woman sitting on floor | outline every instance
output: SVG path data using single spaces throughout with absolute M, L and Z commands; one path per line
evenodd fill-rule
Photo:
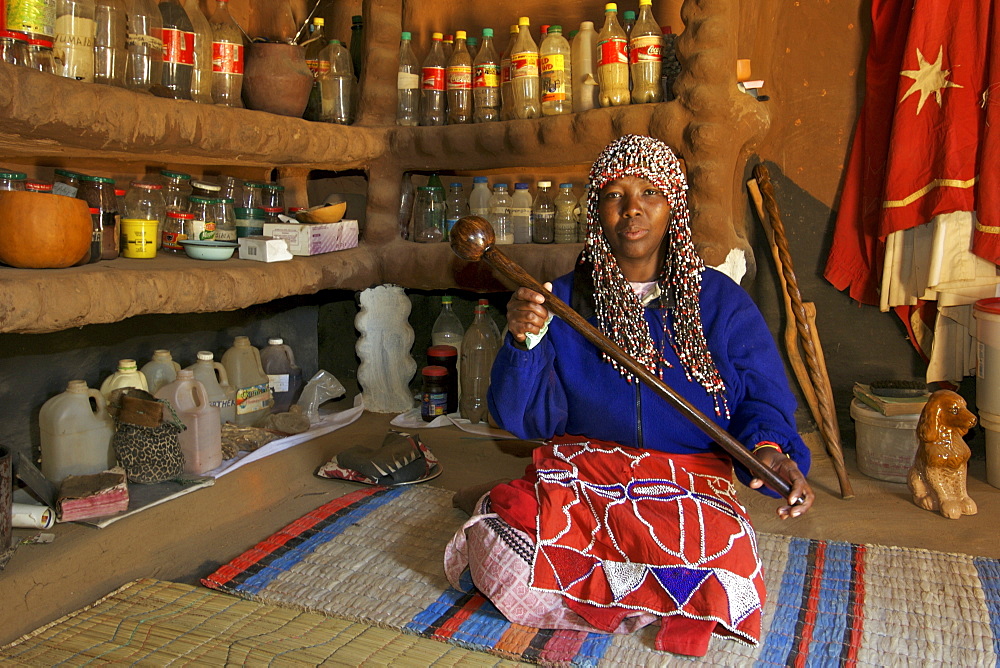
M 474 584 L 510 621 L 532 627 L 626 633 L 658 621 L 657 649 L 695 656 L 705 655 L 712 633 L 757 644 L 765 594 L 754 532 L 732 484 L 733 460 L 693 423 L 559 319 L 551 319 L 541 294 L 519 287 L 508 304 L 509 333 L 493 367 L 488 406 L 498 423 L 519 437 L 552 439 L 537 450 L 523 479 L 497 485 L 477 502 L 475 513 L 448 546 L 444 566 L 453 586 L 468 566 Z M 604 150 L 591 169 L 587 242 L 575 271 L 555 281 L 552 291 L 686 399 L 753 450 L 754 457 L 791 484 L 791 495 L 776 511 L 781 518 L 800 516 L 814 501 L 806 478 L 811 458 L 794 425 L 795 404 L 781 360 L 761 314 L 747 294 L 727 276 L 704 266 L 692 243 L 684 177 L 678 160 L 664 142 L 631 134 L 615 141 Z M 737 463 L 735 476 L 748 485 L 775 496 Z

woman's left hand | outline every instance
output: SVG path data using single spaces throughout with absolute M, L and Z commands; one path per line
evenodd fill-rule
M 772 470 L 791 485 L 791 491 L 789 496 L 786 500 L 788 504 L 779 507 L 776 512 L 782 520 L 792 517 L 797 517 L 808 511 L 815 499 L 814 493 L 810 486 L 794 461 L 777 450 L 770 448 L 762 448 L 754 455 L 757 460 Z M 756 489 L 761 487 L 765 482 L 759 478 L 755 478 L 750 481 L 750 487 Z M 795 500 L 802 500 L 798 504 Z

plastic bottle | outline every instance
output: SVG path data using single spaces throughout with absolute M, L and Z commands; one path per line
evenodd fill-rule
M 363 17 L 360 15 L 353 15 L 352 20 L 350 40 L 348 49 L 352 65 L 352 70 L 360 81 L 362 71 L 365 36 Z
M 453 52 L 454 40 L 454 36 L 451 34 L 444 34 L 442 41 L 442 48 L 446 64 L 450 58 Z
M 422 64 L 421 71 L 421 89 L 420 126 L 440 126 L 445 124 L 446 116 L 446 93 L 445 78 L 446 62 L 442 45 L 442 33 L 435 32 L 432 36 L 432 46 Z
M 572 59 L 570 43 L 562 36 L 562 26 L 552 24 L 549 28 L 545 38 L 540 47 L 540 62 L 541 110 L 543 115 L 556 115 L 569 113 L 573 110 Z
M 100 391 L 106 400 L 110 402 L 112 390 L 126 388 L 137 388 L 148 392 L 148 385 L 145 376 L 138 368 L 135 360 L 131 359 L 123 359 L 119 360 L 117 370 L 105 379 L 101 384 Z
M 295 363 L 294 352 L 280 337 L 268 338 L 268 346 L 260 351 L 261 365 L 268 378 L 274 403 L 272 411 L 276 413 L 287 412 L 291 406 L 297 402 L 301 393 L 303 385 L 302 369 Z
M 328 40 L 325 34 L 325 19 L 321 17 L 315 17 L 310 25 L 305 48 L 305 60 L 313 76 L 313 83 L 304 116 L 306 120 L 319 121 L 322 113 L 322 103 L 319 80 L 329 72 L 330 64 L 328 60 L 321 60 L 321 55 L 325 55 L 325 50 L 328 45 Z
M 623 17 L 621 23 L 622 27 L 625 32 L 627 37 L 631 37 L 631 32 L 636 22 L 637 17 L 635 11 L 628 10 L 623 13 Z
M 596 68 L 595 57 L 597 38 L 593 23 L 589 21 L 583 21 L 572 43 L 572 50 L 573 112 L 580 112 L 595 108 L 600 105 L 599 96 L 599 86 L 596 79 Z
M 573 183 L 561 183 L 559 193 L 554 201 L 555 210 L 554 227 L 554 243 L 573 243 L 577 241 L 577 222 L 574 210 L 577 205 L 578 201 L 573 192 Z
M 452 346 L 461 351 L 462 342 L 464 335 L 464 329 L 459 319 L 453 310 L 452 297 L 444 294 L 441 298 L 441 310 L 432 327 L 431 334 L 432 346 L 447 345 Z
M 191 99 L 193 73 L 195 62 L 195 33 L 191 20 L 179 0 L 160 0 L 158 7 L 162 19 L 163 59 L 160 85 L 152 88 L 153 94 L 176 99 Z
M 42 474 L 57 486 L 69 475 L 88 475 L 102 472 L 114 466 L 116 459 L 111 443 L 114 432 L 114 424 L 107 410 L 107 402 L 101 392 L 89 388 L 84 380 L 70 380 L 64 392 L 51 398 L 44 403 L 39 412 L 39 421 Z
M 485 420 L 487 409 L 486 397 L 489 386 L 492 363 L 497 351 L 492 340 L 492 334 L 485 319 L 485 308 L 478 304 L 475 308 L 475 319 L 466 332 L 462 342 L 461 353 L 462 370 L 460 371 L 461 391 L 459 406 L 461 416 L 475 423 Z
M 413 209 L 413 240 L 422 243 L 435 243 L 443 240 L 445 233 L 445 202 L 437 188 L 430 186 L 418 186 Z
M 187 428 L 178 435 L 178 444 L 184 459 L 183 473 L 191 475 L 200 475 L 218 467 L 222 462 L 221 435 L 221 425 L 219 409 L 210 404 L 206 388 L 194 378 L 193 370 L 186 369 L 178 372 L 176 380 L 163 386 L 154 396 L 159 399 L 169 402 L 177 416 Z
M 580 199 L 576 210 L 577 215 L 578 235 L 578 241 L 583 242 L 586 240 L 588 224 L 588 217 L 587 208 L 589 193 L 589 185 L 585 185 L 583 194 Z
M 321 62 L 328 59 L 330 64 L 329 73 L 320 76 L 319 83 L 322 102 L 321 121 L 347 125 L 353 123 L 357 82 L 354 76 L 349 52 L 340 44 L 339 40 L 333 39 L 320 57 Z
M 125 83 L 128 88 L 147 92 L 160 84 L 162 78 L 163 56 L 163 24 L 161 15 L 154 0 L 129 0 L 127 11 L 127 37 L 126 42 L 127 58 L 125 72 Z
M 468 205 L 470 214 L 489 220 L 490 214 L 490 208 L 489 201 L 492 194 L 489 188 L 487 176 L 477 176 L 473 178 L 473 188 L 469 198 L 469 203 Z
M 411 40 L 412 36 L 410 32 L 402 32 L 401 37 L 399 62 L 397 76 L 397 102 L 396 125 L 409 127 L 417 126 L 420 95 L 420 64 L 412 49 Z
M 661 88 L 662 101 L 670 101 L 674 99 L 673 86 L 676 79 L 681 71 L 681 67 L 676 55 L 676 47 L 675 42 L 677 36 L 672 33 L 671 26 L 662 26 L 661 29 L 664 40 L 662 55 L 660 84 Z
M 529 192 L 527 183 L 515 183 L 514 192 L 511 201 L 510 218 L 513 236 L 513 244 L 532 243 L 532 198 Z
M 500 83 L 501 103 L 500 120 L 510 120 L 514 118 L 513 111 L 513 93 L 511 79 L 511 55 L 519 34 L 519 26 L 515 24 L 510 26 L 509 31 L 509 39 L 507 45 L 500 58 Z
M 483 32 L 483 42 L 474 62 L 473 92 L 474 102 L 474 121 L 478 123 L 500 120 L 500 63 L 493 44 L 493 30 L 487 27 Z
M 552 243 L 554 239 L 555 206 L 549 191 L 551 181 L 539 181 L 537 185 L 537 192 L 532 207 L 532 242 L 537 243 Z
M 181 370 L 180 365 L 174 361 L 170 352 L 164 349 L 159 349 L 154 351 L 152 359 L 143 366 L 140 371 L 145 376 L 149 392 L 155 395 L 159 389 L 177 379 L 177 372 Z
M 230 386 L 226 369 L 222 364 L 214 361 L 214 355 L 209 351 L 198 351 L 197 356 L 197 363 L 187 368 L 194 373 L 195 379 L 202 383 L 206 390 L 210 404 L 217 407 L 220 411 L 220 421 L 223 425 L 228 422 L 235 423 L 235 389 Z
M 470 55 L 474 62 L 479 50 L 479 42 L 477 38 L 473 35 L 469 35 L 466 41 L 466 45 Z
M 18 2 L 12 2 L 7 0 L 5 15 L 0 14 L 0 28 L 25 35 L 30 39 L 42 39 L 51 42 L 54 35 L 54 25 L 56 18 L 56 4 L 50 0 L 22 0 Z
M 446 240 L 450 238 L 450 233 L 452 228 L 460 219 L 468 214 L 468 206 L 461 182 L 452 182 L 450 186 L 446 202 L 445 217 L 445 233 L 444 237 Z
M 650 0 L 639 0 L 639 15 L 630 34 L 629 43 L 629 56 L 632 87 L 631 94 L 631 102 L 635 104 L 659 102 L 662 98 L 661 76 L 664 41 L 662 30 L 653 18 Z
M 499 351 L 500 347 L 502 344 L 502 336 L 499 328 L 496 322 L 490 314 L 490 309 L 489 300 L 481 297 L 478 301 L 479 305 L 484 308 L 485 316 L 485 320 L 488 325 L 488 329 L 494 344 L 495 351 Z
M 213 74 L 212 60 L 214 35 L 208 19 L 200 8 L 200 0 L 185 0 L 185 7 L 192 25 L 195 36 L 194 45 L 194 67 L 192 71 L 191 90 L 191 99 L 198 103 L 213 104 L 212 90 Z
M 513 231 L 511 226 L 510 213 L 512 202 L 505 183 L 496 183 L 494 187 L 494 191 L 489 204 L 490 212 L 489 221 L 493 227 L 496 244 L 511 244 L 514 240 Z
M 539 89 L 538 49 L 530 33 L 530 21 L 528 17 L 520 17 L 518 21 L 519 25 L 519 33 L 511 54 L 511 87 L 513 99 L 512 113 L 515 119 L 530 119 L 540 117 L 541 111 Z
M 627 105 L 630 101 L 629 83 L 628 42 L 625 33 L 617 19 L 617 3 L 607 3 L 605 7 L 605 23 L 598 37 L 597 52 L 598 50 L 597 78 L 600 85 L 600 103 L 602 107 Z
M 244 69 L 244 48 L 241 30 L 229 12 L 229 0 L 216 0 L 216 7 L 210 18 L 213 39 L 212 48 L 212 98 L 215 104 L 239 108 L 244 106 L 241 98 Z
M 125 83 L 125 71 L 127 56 L 127 14 L 124 0 L 95 0 L 94 82 L 123 87 Z
M 452 124 L 458 124 L 471 123 L 473 118 L 472 81 L 472 60 L 466 45 L 466 31 L 456 31 L 454 49 L 446 67 L 447 113 L 447 123 Z
M 53 44 L 53 52 L 56 74 L 64 77 L 83 81 L 92 82 L 94 75 L 94 43 L 96 35 L 95 12 L 94 0 L 57 0 L 56 7 L 55 38 Z
M 259 350 L 250 344 L 248 336 L 236 336 L 232 347 L 224 353 L 221 361 L 226 370 L 230 383 L 235 389 L 236 412 L 235 423 L 239 426 L 253 426 L 270 414 L 273 401 L 270 390 L 268 377 L 263 370 Z

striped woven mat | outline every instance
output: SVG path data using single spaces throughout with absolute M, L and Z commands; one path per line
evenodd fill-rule
M 443 547 L 466 516 L 451 507 L 451 492 L 427 486 L 403 488 L 365 488 L 325 504 L 203 579 L 204 585 L 251 600 L 337 615 L 531 663 L 589 666 L 606 665 L 692 665 L 692 661 L 653 650 L 654 627 L 629 635 L 543 630 L 508 623 L 482 595 L 450 589 L 442 570 Z M 712 665 L 858 665 L 862 666 L 923 665 L 1000 666 L 1000 561 L 955 554 L 758 534 L 768 593 L 761 642 L 757 648 L 714 637 L 704 663 Z

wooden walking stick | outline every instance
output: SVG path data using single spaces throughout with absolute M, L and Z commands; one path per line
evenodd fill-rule
M 842 499 L 854 498 L 853 490 L 846 471 L 832 391 L 815 321 L 815 305 L 810 302 L 803 302 L 788 247 L 787 239 L 775 198 L 768 171 L 761 163 L 753 168 L 754 178 L 750 190 L 761 221 L 767 231 L 772 252 L 783 290 L 786 314 L 785 344 L 793 370 L 819 429 L 838 478 Z M 800 345 L 805 357 L 800 353 Z
M 643 366 L 566 304 L 543 287 L 541 283 L 495 247 L 495 235 L 489 222 L 477 216 L 468 216 L 459 220 L 450 232 L 452 250 L 462 259 L 474 262 L 484 260 L 511 281 L 544 295 L 546 308 L 559 317 L 599 349 L 627 369 L 641 381 L 662 397 L 748 469 L 753 477 L 761 479 L 768 487 L 787 499 L 791 493 L 791 485 L 756 459 L 748 449 L 722 428 L 703 414 L 683 397 Z M 795 499 L 792 504 L 800 503 L 802 499 Z

